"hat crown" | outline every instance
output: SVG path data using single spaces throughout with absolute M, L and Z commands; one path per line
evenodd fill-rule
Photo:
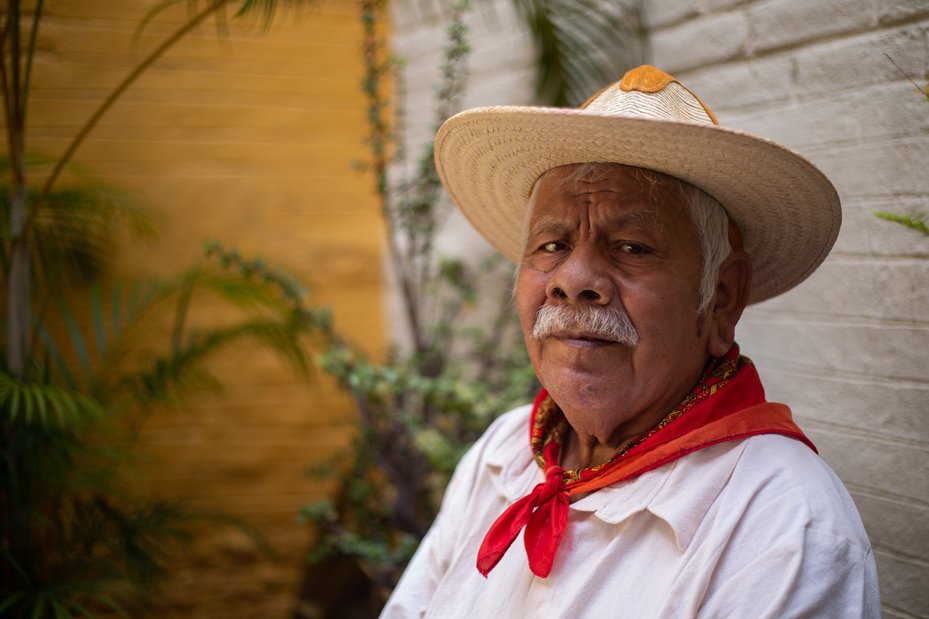
M 634 69 L 628 71 L 618 83 L 620 88 L 624 91 L 637 91 L 649 93 L 659 92 L 666 87 L 672 82 L 678 82 L 673 76 L 651 65 L 642 65 Z
M 613 115 L 700 123 L 705 124 L 718 124 L 714 114 L 696 95 L 677 81 L 673 76 L 650 65 L 643 65 L 627 72 L 620 81 L 609 85 L 597 93 L 581 106 L 584 111 Z
M 659 172 L 693 185 L 720 201 L 733 223 L 730 233 L 731 244 L 738 248 L 740 231 L 744 248 L 752 262 L 752 304 L 786 292 L 808 276 L 823 261 L 836 240 L 841 220 L 841 208 L 835 188 L 813 164 L 784 146 L 742 131 L 718 126 L 711 111 L 695 95 L 667 73 L 646 65 L 635 69 L 594 96 L 582 109 L 544 108 L 507 106 L 479 108 L 462 112 L 445 122 L 435 138 L 436 169 L 453 202 L 492 245 L 513 262 L 521 261 L 528 201 L 534 182 L 550 168 L 589 162 L 612 162 Z

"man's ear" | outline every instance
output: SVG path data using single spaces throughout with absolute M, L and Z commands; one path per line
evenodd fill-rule
M 748 255 L 743 251 L 732 252 L 720 266 L 718 282 L 708 312 L 707 328 L 709 332 L 708 343 L 708 353 L 714 357 L 721 357 L 727 353 L 734 342 L 736 325 L 748 302 L 751 290 L 751 264 Z

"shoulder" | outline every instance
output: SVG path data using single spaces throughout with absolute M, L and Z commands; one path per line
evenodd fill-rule
M 795 539 L 811 533 L 829 538 L 839 536 L 863 551 L 870 549 L 867 537 L 851 497 L 831 468 L 811 449 L 800 441 L 781 435 L 767 434 L 722 443 L 691 453 L 663 469 L 654 472 L 655 479 L 661 479 L 661 487 L 649 504 L 649 510 L 665 519 L 678 537 L 678 542 L 684 546 L 692 539 L 715 539 L 717 543 L 741 537 L 746 544 L 755 548 L 783 543 L 791 536 Z
M 799 441 L 781 435 L 763 435 L 746 439 L 744 448 L 728 485 L 732 498 L 739 502 L 750 501 L 758 506 L 752 512 L 764 512 L 771 525 L 804 527 L 840 533 L 852 543 L 869 547 L 868 540 L 853 501 L 843 484 L 825 461 L 811 449 Z
M 744 561 L 746 565 L 761 561 L 770 566 L 776 561 L 797 562 L 799 571 L 810 575 L 812 571 L 825 570 L 833 574 L 834 579 L 869 583 L 867 587 L 876 591 L 873 556 L 870 542 L 852 498 L 837 476 L 823 459 L 803 443 L 781 435 L 762 435 L 747 439 L 738 461 L 718 498 L 714 511 L 717 524 L 724 520 L 731 533 L 729 543 L 734 565 Z
M 733 566 L 752 561 L 767 549 L 777 553 L 804 553 L 803 548 L 826 546 L 834 550 L 836 561 L 843 555 L 862 561 L 871 554 L 870 544 L 855 505 L 844 486 L 825 461 L 801 441 L 772 433 L 716 445 L 683 457 L 673 469 L 649 508 L 668 521 L 683 546 L 691 540 L 707 547 L 715 557 Z
M 719 551 L 712 562 L 714 566 L 703 610 L 707 616 L 738 616 L 749 607 L 757 617 L 812 616 L 879 617 L 879 597 L 874 559 L 870 543 L 853 501 L 844 486 L 825 461 L 803 443 L 785 436 L 763 435 L 746 439 L 734 467 L 704 522 L 706 536 Z

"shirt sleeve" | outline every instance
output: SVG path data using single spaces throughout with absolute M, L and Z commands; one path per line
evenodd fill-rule
M 429 602 L 436 588 L 440 574 L 438 570 L 441 562 L 436 552 L 438 545 L 432 541 L 441 535 L 438 531 L 441 526 L 441 513 L 418 548 L 389 599 L 380 616 L 381 619 L 405 619 L 420 618 L 424 616 Z
M 877 619 L 881 616 L 875 564 L 871 549 L 835 535 L 831 532 L 806 528 L 784 534 L 778 543 L 755 555 L 735 572 L 715 581 L 696 616 L 704 618 L 750 617 L 764 619 L 808 618 Z

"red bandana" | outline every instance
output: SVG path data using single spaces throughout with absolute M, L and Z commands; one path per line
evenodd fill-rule
M 766 402 L 758 374 L 750 360 L 740 355 L 735 344 L 725 357 L 711 360 L 693 391 L 651 430 L 625 448 L 603 465 L 568 472 L 558 466 L 563 441 L 570 428 L 563 414 L 544 389 L 537 396 L 530 421 L 530 443 L 535 457 L 546 477 L 527 495 L 510 506 L 491 526 L 478 552 L 477 568 L 485 577 L 495 567 L 523 528 L 529 566 L 533 573 L 543 578 L 549 575 L 567 524 L 570 496 L 587 493 L 636 477 L 690 453 L 719 443 L 761 434 L 780 434 L 802 441 L 815 451 L 815 447 L 792 421 L 790 411 L 785 405 Z

